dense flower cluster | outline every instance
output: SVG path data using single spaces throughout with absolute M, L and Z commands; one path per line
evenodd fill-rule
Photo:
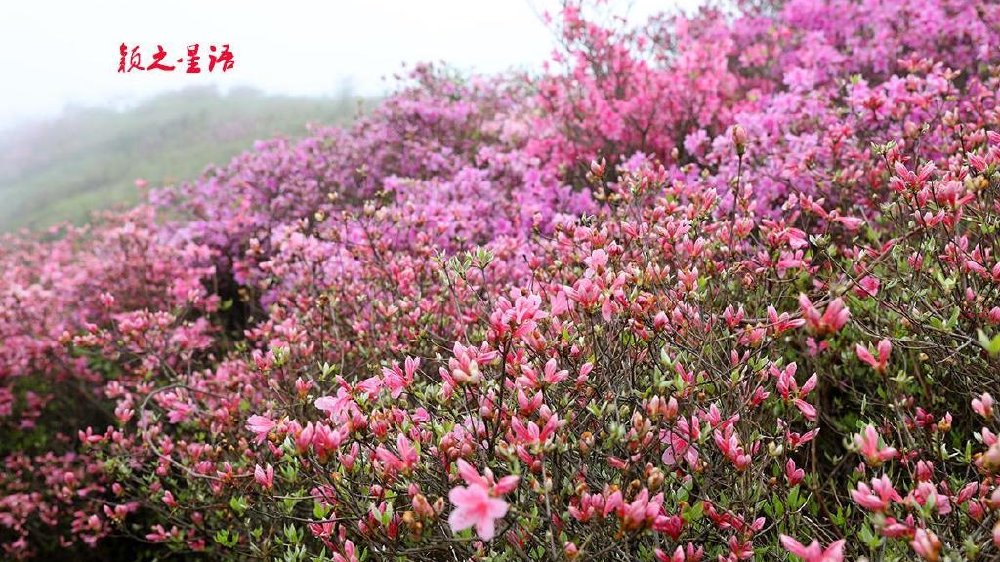
M 589 4 L 567 3 L 554 20 L 564 46 L 544 75 L 464 79 L 430 66 L 417 67 L 406 86 L 349 129 L 318 129 L 302 142 L 268 141 L 195 182 L 156 190 L 150 206 L 31 238 L 6 238 L 0 254 L 0 456 L 0 546 L 7 558 L 197 555 L 212 559 L 357 560 L 698 560 L 995 559 L 1000 551 L 1000 270 L 1000 5 L 981 0 L 790 0 L 704 8 L 691 16 L 662 15 L 633 27 Z

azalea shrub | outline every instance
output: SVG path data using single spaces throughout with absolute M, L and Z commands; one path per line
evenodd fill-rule
M 317 127 L 304 141 L 268 140 L 193 182 L 154 189 L 148 206 L 96 218 L 91 226 L 6 237 L 0 255 L 0 433 L 0 540 L 5 558 L 369 560 L 806 560 L 993 560 L 1000 553 L 1000 189 L 1000 5 L 979 0 L 791 0 L 704 6 L 691 14 L 661 14 L 637 24 L 617 18 L 614 4 L 566 2 L 550 21 L 563 46 L 542 74 L 465 77 L 435 66 L 416 66 L 396 94 L 348 129 Z

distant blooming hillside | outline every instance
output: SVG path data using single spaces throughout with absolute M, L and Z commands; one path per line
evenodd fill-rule
M 665 14 L 633 26 L 617 18 L 612 4 L 569 1 L 551 20 L 563 47 L 540 76 L 461 77 L 435 66 L 418 66 L 398 91 L 349 127 L 317 128 L 302 140 L 267 140 L 193 182 L 153 189 L 148 204 L 39 237 L 6 237 L 0 249 L 0 542 L 7 558 L 367 560 L 806 560 L 995 560 L 1000 554 L 1000 234 L 1000 5 L 982 0 L 825 0 L 745 1 L 684 16 Z

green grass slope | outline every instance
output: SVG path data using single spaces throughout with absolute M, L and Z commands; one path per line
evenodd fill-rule
M 306 123 L 346 124 L 363 109 L 363 102 L 344 96 L 337 98 L 303 98 L 268 96 L 252 90 L 236 90 L 223 95 L 212 89 L 194 89 L 162 95 L 125 111 L 105 109 L 76 109 L 52 121 L 20 127 L 0 136 L 0 232 L 26 228 L 41 229 L 61 221 L 82 222 L 95 210 L 136 203 L 141 194 L 134 184 L 135 178 L 144 178 L 154 186 L 196 178 L 209 164 L 224 164 L 233 156 L 251 147 L 255 140 L 277 136 L 296 137 L 306 134 Z

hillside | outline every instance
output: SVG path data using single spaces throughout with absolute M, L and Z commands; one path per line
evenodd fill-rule
M 0 560 L 57 562 L 160 560 L 331 562 L 716 562 L 1000 561 L 1000 89 L 1000 4 L 994 0 L 758 0 L 629 22 L 602 0 L 565 0 L 550 24 L 561 46 L 539 73 L 465 74 L 445 65 L 415 65 L 394 91 L 347 127 L 312 127 L 302 139 L 261 142 L 206 174 L 156 190 L 156 204 L 117 209 L 86 226 L 0 239 Z M 110 148 L 181 170 L 148 135 L 134 131 Z M 185 150 L 206 160 L 214 138 L 194 138 Z M 160 122 L 147 130 L 178 135 Z
M 57 119 L 28 125 L 0 134 L 0 197 L 5 202 L 0 208 L 0 231 L 12 231 L 23 227 L 42 228 L 64 220 L 80 223 L 93 211 L 119 204 L 133 204 L 141 197 L 133 182 L 142 177 L 154 185 L 195 178 L 207 165 L 224 163 L 259 139 L 280 136 L 297 137 L 306 134 L 306 123 L 343 123 L 353 119 L 364 103 L 345 96 L 337 98 L 303 98 L 268 96 L 252 90 L 236 90 L 224 95 L 213 89 L 187 89 L 157 97 L 125 110 L 82 108 L 70 110 Z

